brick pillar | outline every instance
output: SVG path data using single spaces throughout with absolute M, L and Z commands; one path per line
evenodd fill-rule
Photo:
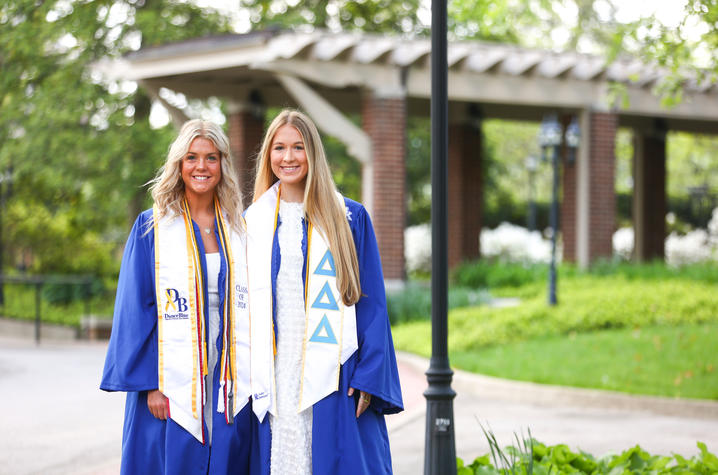
M 615 139 L 618 123 L 617 114 L 593 112 L 590 115 L 588 174 L 589 196 L 588 211 L 589 215 L 588 224 L 588 251 L 589 261 L 592 262 L 599 258 L 610 258 L 612 254 L 612 238 L 616 225 L 615 164 Z
M 475 259 L 479 257 L 479 239 L 483 208 L 482 204 L 481 133 L 477 126 L 466 123 L 449 125 L 448 174 L 448 263 L 450 268 L 465 260 Z
M 563 246 L 563 261 L 576 262 L 577 258 L 577 164 L 579 150 L 575 150 L 572 161 L 568 147 L 564 146 L 562 150 L 561 173 L 561 194 L 559 224 L 559 229 L 561 234 Z M 566 127 L 573 118 L 569 116 L 564 118 L 564 133 Z
M 659 124 L 652 130 L 634 132 L 634 160 L 633 167 L 634 185 L 633 208 L 634 244 L 634 258 L 639 261 L 645 261 L 664 258 L 664 245 L 666 234 L 665 216 L 667 209 L 666 186 L 666 129 Z
M 245 207 L 251 204 L 257 155 L 261 146 L 264 132 L 264 111 L 255 106 L 249 105 L 230 105 L 230 110 L 228 116 L 228 134 L 230 141 L 231 152 L 235 162 L 235 169 L 237 173 Z
M 405 166 L 407 109 L 404 97 L 383 97 L 366 91 L 363 98 L 362 109 L 363 128 L 372 140 L 373 211 L 371 216 L 376 234 L 382 262 L 384 278 L 388 280 L 405 280 L 404 238 L 404 230 L 406 223 L 406 170 Z

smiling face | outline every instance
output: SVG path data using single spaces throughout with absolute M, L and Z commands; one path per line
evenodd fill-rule
M 308 169 L 308 164 L 304 142 L 301 135 L 297 129 L 291 125 L 286 124 L 277 129 L 270 148 L 270 159 L 272 171 L 281 182 L 282 196 L 285 200 L 299 202 L 303 201 L 304 191 Z
M 212 196 L 216 187 L 219 183 L 221 178 L 221 154 L 212 141 L 203 137 L 197 137 L 191 142 L 188 150 L 182 160 L 181 169 L 181 174 L 185 187 L 185 194 L 188 200 L 208 196 Z

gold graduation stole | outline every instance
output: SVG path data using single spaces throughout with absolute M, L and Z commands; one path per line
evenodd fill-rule
M 158 363 L 159 389 L 169 400 L 170 417 L 203 444 L 205 439 L 203 431 L 203 408 L 207 394 L 203 378 L 208 374 L 204 304 L 205 284 L 203 280 L 200 255 L 194 232 L 189 208 L 185 199 L 182 205 L 182 214 L 158 218 L 158 208 L 154 208 L 155 289 L 158 313 Z M 249 367 L 250 356 L 247 277 L 246 268 L 246 244 L 244 236 L 230 229 L 216 199 L 215 210 L 221 247 L 227 260 L 227 270 L 224 285 L 225 298 L 223 307 L 222 352 L 219 356 L 220 374 L 219 398 L 216 405 L 217 411 L 225 413 L 226 423 L 233 423 L 234 416 L 244 407 L 250 394 Z
M 310 224 L 307 239 L 307 260 L 305 282 L 305 333 L 303 343 L 302 371 L 298 411 L 302 411 L 338 389 L 339 368 L 358 348 L 356 330 L 355 306 L 344 306 L 336 284 L 336 270 L 333 257 L 320 230 Z M 277 223 L 280 194 L 279 183 L 275 183 L 245 213 L 248 237 L 248 267 L 250 275 L 250 316 L 253 335 L 252 373 L 253 407 L 258 418 L 262 420 L 267 411 L 275 414 L 274 353 L 272 344 L 274 340 L 272 300 L 271 264 L 272 246 Z M 258 345 L 265 349 L 260 354 L 255 351 Z M 266 343 L 261 345 L 255 341 L 255 329 L 257 339 Z M 337 196 L 344 208 L 343 197 Z

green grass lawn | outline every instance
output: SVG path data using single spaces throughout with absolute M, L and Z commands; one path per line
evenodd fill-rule
M 473 372 L 512 379 L 542 383 L 622 391 L 630 393 L 710 399 L 718 400 L 718 353 L 715 349 L 718 332 L 718 324 L 713 324 L 610 330 L 541 338 L 471 351 L 450 352 L 451 366 Z
M 477 306 L 452 309 L 449 313 L 449 350 L 452 364 L 458 368 L 501 377 L 544 383 L 674 397 L 718 399 L 718 298 L 715 282 L 666 274 L 654 279 L 622 274 L 606 275 L 563 275 L 559 283 L 559 305 L 554 307 L 546 305 L 546 283 L 529 283 L 517 287 L 492 290 L 493 295 L 521 297 L 519 306 L 504 308 Z M 411 321 L 393 326 L 395 345 L 398 349 L 429 357 L 431 350 L 430 321 Z

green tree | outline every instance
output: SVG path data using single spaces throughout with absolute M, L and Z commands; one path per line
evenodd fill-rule
M 92 272 L 106 274 L 117 266 L 111 249 L 126 236 L 128 216 L 132 219 L 145 204 L 146 190 L 141 186 L 148 181 L 162 162 L 173 131 L 169 128 L 153 130 L 148 122 L 151 101 L 136 85 L 104 80 L 93 67 L 98 60 L 115 57 L 137 48 L 230 30 L 226 20 L 216 14 L 179 1 L 159 0 L 99 0 L 91 2 L 68 1 L 2 0 L 0 5 L 0 170 L 12 175 L 12 191 L 6 204 L 3 233 L 6 256 L 13 256 L 16 264 L 38 272 Z

